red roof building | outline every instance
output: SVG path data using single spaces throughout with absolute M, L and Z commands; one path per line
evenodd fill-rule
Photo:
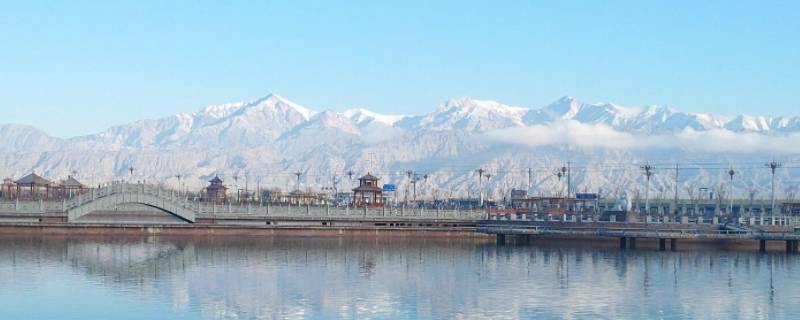
M 209 180 L 210 184 L 206 189 L 206 201 L 216 204 L 223 204 L 226 200 L 227 187 L 224 186 L 223 181 L 216 175 L 210 182 Z
M 382 194 L 383 190 L 378 185 L 378 178 L 368 173 L 359 179 L 359 186 L 353 189 L 353 205 L 356 207 L 384 207 L 383 198 Z

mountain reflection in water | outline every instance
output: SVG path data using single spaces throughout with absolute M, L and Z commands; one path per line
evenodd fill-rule
M 800 313 L 800 255 L 701 248 L 675 252 L 661 252 L 647 249 L 620 251 L 614 243 L 579 244 L 550 241 L 524 246 L 498 246 L 484 240 L 441 238 L 342 237 L 338 238 L 282 237 L 147 237 L 143 238 L 31 236 L 1 236 L 0 241 L 0 319 L 48 318 L 53 319 L 162 319 L 411 318 L 470 318 L 474 319 L 555 318 L 789 318 Z

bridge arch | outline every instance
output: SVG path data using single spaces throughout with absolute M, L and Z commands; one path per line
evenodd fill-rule
M 67 218 L 68 222 L 73 222 L 82 217 L 92 212 L 103 210 L 126 204 L 139 204 L 158 209 L 175 216 L 190 223 L 194 223 L 197 215 L 195 211 L 182 205 L 182 204 L 172 199 L 152 194 L 133 191 L 134 192 L 120 192 L 112 193 L 99 197 L 88 200 L 67 210 Z

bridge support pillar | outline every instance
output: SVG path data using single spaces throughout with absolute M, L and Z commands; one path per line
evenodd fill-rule
M 636 238 L 630 238 L 628 242 L 630 250 L 631 249 L 635 249 L 636 247 Z
M 619 240 L 619 243 L 620 249 L 625 249 L 627 246 L 627 238 L 623 237 L 622 236 Z
M 798 248 L 799 243 L 800 245 L 800 241 L 796 240 L 786 240 L 786 252 L 789 253 L 798 253 L 799 249 Z
M 677 239 L 670 239 L 670 247 L 671 251 L 675 251 L 677 248 Z
M 506 241 L 506 235 L 502 234 L 497 234 L 496 237 L 496 244 L 499 245 L 505 245 Z
M 666 249 L 666 239 L 659 239 L 659 250 L 661 251 L 665 251 Z
M 766 252 L 766 240 L 760 239 L 759 242 L 759 252 Z

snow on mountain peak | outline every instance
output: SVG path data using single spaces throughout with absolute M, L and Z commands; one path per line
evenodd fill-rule
M 503 104 L 499 102 L 491 100 L 479 100 L 466 97 L 460 97 L 462 98 L 450 99 L 438 110 L 460 109 L 469 111 L 465 112 L 492 112 L 510 115 L 521 114 L 527 111 L 528 109 L 519 107 L 515 107 Z
M 309 109 L 280 96 L 276 94 L 271 94 L 256 101 L 255 105 L 269 107 L 273 109 L 283 107 L 287 107 L 301 114 L 306 120 L 311 118 L 316 112 Z
M 529 109 L 510 106 L 491 100 L 478 100 L 464 97 L 466 98 L 450 99 L 435 111 L 426 115 L 420 119 L 419 124 L 424 128 L 437 130 L 458 129 L 463 129 L 471 131 L 484 131 L 515 126 L 523 126 L 522 118 Z
M 352 109 L 349 109 L 342 112 L 342 115 L 348 118 L 356 124 L 361 124 L 370 122 L 375 121 L 386 124 L 391 126 L 400 121 L 408 117 L 404 115 L 386 115 L 377 113 L 366 109 L 360 108 L 356 108 Z
M 302 106 L 276 94 L 270 94 L 262 98 L 253 100 L 246 102 L 240 102 L 216 105 L 210 105 L 204 108 L 201 112 L 202 115 L 209 116 L 213 118 L 224 118 L 239 113 L 241 113 L 248 109 L 253 109 L 256 111 L 264 111 L 268 110 L 277 111 L 284 111 L 291 110 L 298 113 L 306 120 L 310 119 L 316 112 L 310 110 Z

